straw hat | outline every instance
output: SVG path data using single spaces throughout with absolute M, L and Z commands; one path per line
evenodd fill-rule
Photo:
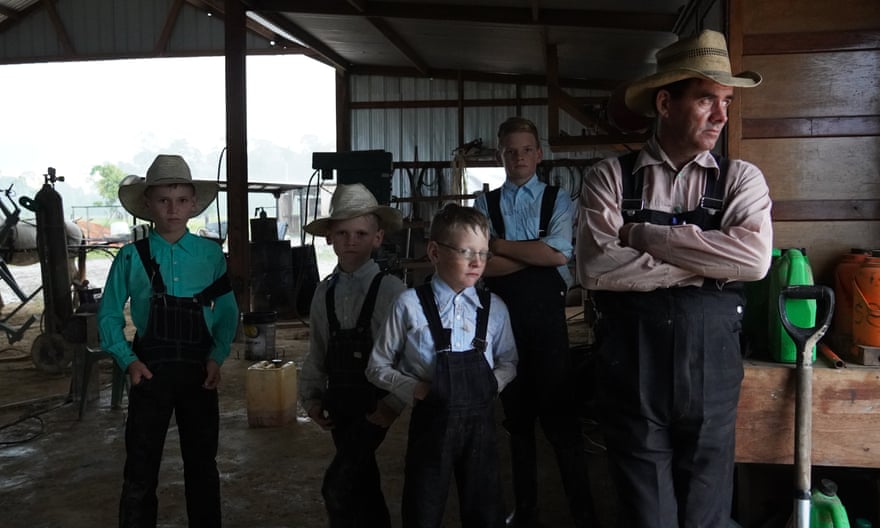
M 152 215 L 147 207 L 144 193 L 148 187 L 178 184 L 191 184 L 195 187 L 196 207 L 189 218 L 197 217 L 214 201 L 218 192 L 217 183 L 210 181 L 199 181 L 193 180 L 188 165 L 181 156 L 160 154 L 155 159 L 147 171 L 146 178 L 127 176 L 120 185 L 118 195 L 121 204 L 130 213 L 138 218 L 153 221 Z
M 379 227 L 387 232 L 399 230 L 402 226 L 402 213 L 397 209 L 386 206 L 380 206 L 372 193 L 363 184 L 357 183 L 356 184 L 338 185 L 332 196 L 330 204 L 330 216 L 317 219 L 306 225 L 304 229 L 307 233 L 317 236 L 327 236 L 331 225 L 334 221 L 351 219 L 369 214 L 375 214 L 379 219 Z
M 654 97 L 655 89 L 687 78 L 702 78 L 714 81 L 725 86 L 748 88 L 754 87 L 761 83 L 762 79 L 761 75 L 752 71 L 746 71 L 732 76 L 728 52 L 724 35 L 713 30 L 705 30 L 695 36 L 682 39 L 657 52 L 657 73 L 632 82 L 626 90 L 625 99 L 626 105 L 635 112 L 647 116 L 655 116 Z

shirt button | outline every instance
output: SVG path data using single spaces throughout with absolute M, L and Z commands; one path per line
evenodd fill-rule
M 174 282 L 178 282 L 179 280 L 179 278 L 178 277 L 174 277 L 173 280 Z

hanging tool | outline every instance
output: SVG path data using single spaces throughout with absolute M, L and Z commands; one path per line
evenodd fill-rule
M 834 306 L 834 291 L 828 287 L 816 285 L 788 286 L 781 290 L 778 300 L 779 312 L 782 324 L 796 346 L 798 351 L 796 366 L 795 437 L 795 458 L 794 463 L 795 475 L 794 528 L 810 528 L 811 487 L 812 411 L 812 350 L 829 328 Z M 789 319 L 786 312 L 787 301 L 795 299 L 817 300 L 816 324 L 810 328 L 804 328 L 794 325 Z

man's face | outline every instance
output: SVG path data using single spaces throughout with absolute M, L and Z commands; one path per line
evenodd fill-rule
M 659 110 L 661 118 L 661 129 L 666 139 L 676 146 L 677 150 L 688 157 L 695 156 L 701 152 L 711 150 L 715 145 L 728 118 L 728 108 L 733 98 L 733 89 L 705 79 L 696 79 L 689 83 L 681 97 L 675 99 L 662 89 L 659 98 Z
M 507 179 L 517 185 L 521 185 L 528 181 L 535 173 L 537 165 L 542 161 L 543 152 L 534 135 L 528 132 L 513 132 L 502 138 L 499 144 L 499 154 L 506 172 Z

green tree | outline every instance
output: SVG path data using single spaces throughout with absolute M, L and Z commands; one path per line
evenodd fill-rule
M 90 176 L 98 175 L 97 189 L 99 193 L 105 200 L 104 205 L 115 205 L 118 201 L 118 190 L 120 182 L 127 176 L 118 166 L 108 163 L 102 165 L 96 165 L 91 169 Z

